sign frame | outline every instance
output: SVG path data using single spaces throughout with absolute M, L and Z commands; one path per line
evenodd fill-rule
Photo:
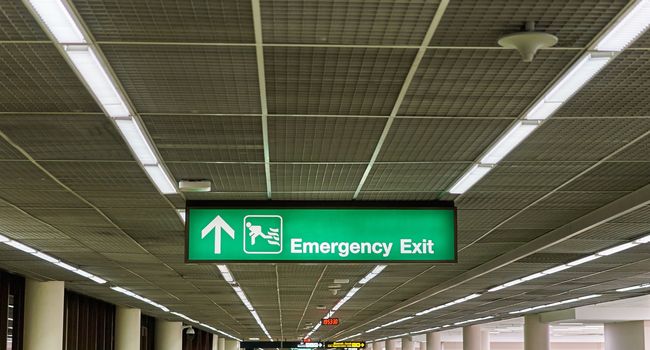
M 184 238 L 185 242 L 184 253 L 184 263 L 188 264 L 217 263 L 277 263 L 281 264 L 304 263 L 345 264 L 372 264 L 425 263 L 448 264 L 458 263 L 458 218 L 457 209 L 453 201 L 332 201 L 293 201 L 255 200 L 186 200 Z M 362 260 L 358 261 L 342 260 L 299 260 L 293 261 L 268 259 L 262 260 L 213 260 L 189 259 L 189 248 L 190 234 L 189 230 L 190 216 L 190 209 L 316 209 L 340 209 L 351 210 L 355 209 L 416 210 L 452 210 L 454 219 L 453 242 L 454 260 L 401 260 L 397 261 L 383 260 Z

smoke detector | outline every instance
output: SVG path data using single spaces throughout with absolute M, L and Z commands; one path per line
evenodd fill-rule
M 531 62 L 539 49 L 551 47 L 555 45 L 558 41 L 557 37 L 551 34 L 542 32 L 535 31 L 535 21 L 529 21 L 525 23 L 525 31 L 506 35 L 498 40 L 498 44 L 503 47 L 506 48 L 516 49 L 521 55 L 524 62 Z

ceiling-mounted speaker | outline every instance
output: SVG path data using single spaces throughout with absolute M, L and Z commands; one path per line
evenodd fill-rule
M 211 192 L 211 180 L 180 180 L 179 183 L 179 188 L 181 192 Z
M 510 34 L 499 39 L 498 44 L 503 47 L 506 48 L 516 49 L 521 55 L 524 62 L 532 62 L 532 61 L 539 49 L 551 47 L 555 45 L 558 41 L 557 37 L 551 34 L 535 31 L 535 23 L 532 21 L 528 21 L 525 26 L 526 31 Z

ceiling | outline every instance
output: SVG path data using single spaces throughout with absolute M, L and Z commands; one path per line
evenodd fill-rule
M 0 1 L 0 207 L 0 232 L 80 267 L 118 285 L 241 338 L 264 337 L 261 329 L 213 264 L 184 264 L 184 227 L 175 210 L 184 208 L 185 200 L 454 200 L 458 208 L 458 264 L 391 264 L 340 309 L 341 326 L 319 330 L 313 337 L 339 339 L 390 321 L 589 254 L 650 232 L 650 32 L 637 40 L 471 190 L 459 197 L 446 191 L 508 127 L 512 124 L 629 4 L 622 0 L 505 1 L 293 0 L 236 1 L 216 0 L 70 0 L 147 130 L 168 171 L 177 179 L 211 179 L 212 193 L 160 195 L 111 122 L 24 4 L 18 0 Z M 650 276 L 650 247 L 639 246 L 622 253 L 526 283 L 362 336 L 368 340 L 488 315 L 508 318 L 508 311 L 594 293 L 604 294 L 598 302 L 640 295 L 636 293 L 613 293 L 614 289 L 646 282 Z M 375 266 L 366 264 L 231 264 L 230 268 L 274 338 L 296 339 L 306 334 L 331 306 Z M 137 306 L 156 317 L 174 317 L 9 247 L 0 244 L 0 267 L 40 280 L 66 280 L 68 288 L 118 304 Z M 517 52 L 497 47 L 498 37 L 519 30 L 526 20 L 536 20 L 538 29 L 559 36 L 557 47 L 540 51 L 533 63 L 522 62 Z M 340 278 L 351 280 L 336 296 L 326 288 Z M 254 24 L 261 25 L 263 42 L 255 38 Z

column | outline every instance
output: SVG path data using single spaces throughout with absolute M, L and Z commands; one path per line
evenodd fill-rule
M 65 293 L 64 282 L 60 281 L 44 282 L 39 282 L 26 278 L 25 293 L 24 330 L 24 350 L 40 350 L 44 349 L 53 350 L 62 350 L 63 346 L 64 310 L 64 295 Z
M 604 328 L 605 350 L 650 350 L 650 322 L 646 321 L 627 321 L 629 322 L 610 323 L 606 323 Z
M 219 350 L 218 348 L 218 344 L 219 336 L 216 334 L 212 334 L 212 345 L 211 350 Z
M 390 340 L 386 340 L 386 350 L 396 350 L 396 345 L 397 339 L 388 339 Z
M 441 334 L 438 332 L 431 332 L 426 334 L 426 350 L 442 350 L 441 341 Z
M 426 350 L 426 343 L 425 341 L 421 341 L 420 343 L 419 341 L 419 350 Z
M 155 350 L 182 350 L 182 322 L 177 322 L 167 321 L 163 319 L 156 319 L 155 330 Z
M 239 342 L 235 340 L 230 339 L 226 339 L 225 342 L 225 350 L 238 350 L 240 349 Z
M 375 342 L 374 347 L 373 349 L 378 350 L 387 350 L 386 343 L 385 339 L 384 341 L 381 341 Z
M 487 330 L 483 329 L 482 331 L 481 329 L 481 350 L 490 350 L 490 335 L 489 330 Z
M 470 326 L 463 327 L 463 350 L 481 350 L 481 327 L 478 325 L 472 325 Z
M 218 340 L 218 350 L 225 350 L 225 341 L 226 339 L 222 337 L 219 337 Z
M 411 336 L 405 336 L 401 338 L 401 349 L 404 350 L 414 350 L 414 344 Z
M 372 343 L 367 343 L 366 346 L 366 348 L 364 349 L 369 350 L 374 350 L 374 344 Z
M 524 350 L 550 350 L 549 335 L 549 325 L 546 323 L 542 323 L 538 314 L 525 315 L 524 336 Z
M 115 350 L 140 350 L 141 326 L 141 310 L 139 309 L 117 306 L 116 310 L 115 327 Z

